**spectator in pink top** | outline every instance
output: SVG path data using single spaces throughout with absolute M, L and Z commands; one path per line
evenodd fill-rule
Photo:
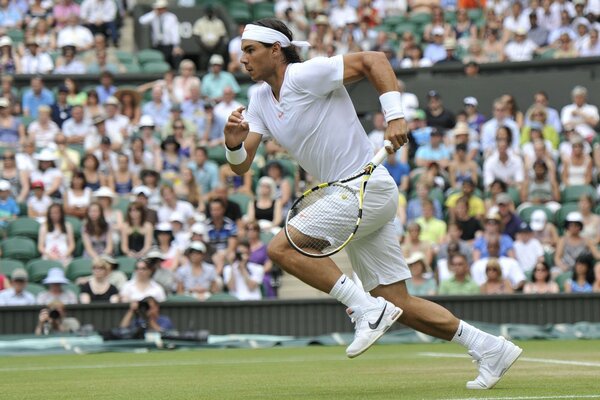
M 72 15 L 80 16 L 80 6 L 73 0 L 59 0 L 58 4 L 55 5 L 53 9 L 53 15 L 56 22 L 56 30 L 58 31 L 66 26 L 68 18 Z

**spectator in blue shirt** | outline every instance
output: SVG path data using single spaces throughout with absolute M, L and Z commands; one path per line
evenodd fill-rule
M 443 134 L 441 130 L 437 129 L 433 129 L 431 132 L 430 143 L 419 147 L 415 155 L 415 164 L 419 167 L 428 167 L 431 162 L 437 162 L 441 168 L 446 169 L 448 166 L 451 159 L 451 152 L 443 143 Z
M 115 94 L 118 88 L 114 84 L 114 77 L 112 73 L 108 71 L 103 71 L 100 76 L 100 85 L 96 86 L 96 91 L 98 95 L 100 105 L 104 103 L 107 99 Z
M 162 86 L 156 85 L 152 89 L 151 94 L 152 100 L 146 103 L 142 108 L 142 114 L 151 116 L 153 119 L 156 126 L 157 130 L 161 131 L 164 127 L 169 122 L 171 103 L 163 99 L 163 90 Z
M 120 326 L 122 328 L 128 328 L 134 330 L 150 331 L 159 332 L 163 332 L 174 329 L 174 326 L 169 317 L 160 314 L 160 306 L 157 300 L 152 297 L 147 297 L 138 302 L 136 301 L 131 302 L 127 312 L 121 321 Z
M 422 205 L 423 201 L 429 198 L 429 193 L 432 187 L 427 183 L 422 181 L 417 183 L 416 188 L 416 196 L 408 201 L 406 212 L 407 214 L 407 223 L 411 222 L 422 216 Z M 434 212 L 434 216 L 438 219 L 443 219 L 442 207 L 440 203 L 437 199 L 433 199 Z
M 15 219 L 18 215 L 20 211 L 19 207 L 17 203 L 11 194 L 11 184 L 6 180 L 0 180 L 0 229 L 6 229 L 10 221 Z
M 34 76 L 30 82 L 31 88 L 24 93 L 22 101 L 23 113 L 24 116 L 29 116 L 36 119 L 38 115 L 38 108 L 43 105 L 52 106 L 54 103 L 54 95 L 49 89 L 45 88 L 42 78 L 39 76 Z
M 213 161 L 208 159 L 207 149 L 204 147 L 196 147 L 194 154 L 194 161 L 189 162 L 188 166 L 192 171 L 203 195 L 206 196 L 219 186 L 220 183 L 219 178 L 219 166 Z
M 202 91 L 204 95 L 210 99 L 220 101 L 223 94 L 223 90 L 227 87 L 230 86 L 237 95 L 241 91 L 238 83 L 233 75 L 227 71 L 223 71 L 224 61 L 223 57 L 218 54 L 213 54 L 209 61 L 210 72 L 203 77 L 202 82 Z
M 17 7 L 11 4 L 10 0 L 0 0 L 0 28 L 10 29 L 14 28 L 18 28 L 21 23 L 22 19 L 21 15 Z
M 216 249 L 212 257 L 213 264 L 215 265 L 217 274 L 221 275 L 225 264 L 230 264 L 235 258 L 235 251 L 237 244 L 238 229 L 235 221 L 225 216 L 226 206 L 222 199 L 214 198 L 209 203 L 210 218 L 206 222 L 208 232 L 207 234 L 211 248 Z
M 484 227 L 484 234 L 475 239 L 473 246 L 473 260 L 475 261 L 481 258 L 485 258 L 490 256 L 488 250 L 488 244 L 490 240 L 498 240 L 500 248 L 499 252 L 499 257 L 508 257 L 515 258 L 514 242 L 509 235 L 501 233 L 501 216 L 496 212 L 490 212 L 486 217 Z

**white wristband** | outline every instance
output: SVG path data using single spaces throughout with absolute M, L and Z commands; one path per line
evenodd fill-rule
M 396 119 L 404 118 L 404 115 L 402 106 L 401 93 L 397 91 L 392 91 L 382 94 L 379 98 L 382 107 L 382 111 L 386 122 Z
M 242 163 L 246 160 L 247 156 L 247 153 L 245 149 L 244 143 L 242 141 L 242 146 L 238 149 L 233 151 L 228 149 L 225 145 L 226 151 L 226 158 L 229 163 L 233 165 L 238 165 Z

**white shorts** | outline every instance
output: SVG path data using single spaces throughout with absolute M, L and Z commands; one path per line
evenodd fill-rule
M 350 259 L 351 265 L 361 281 L 365 290 L 369 291 L 380 285 L 390 284 L 410 278 L 411 274 L 402 255 L 394 223 L 394 219 L 398 205 L 398 190 L 394 181 L 385 168 L 380 166 L 374 172 L 367 184 L 363 207 L 362 221 L 354 238 L 345 248 Z M 291 220 L 290 224 L 309 236 L 331 239 L 326 233 L 342 223 L 346 224 L 355 222 L 356 216 L 343 215 L 344 205 L 344 200 L 331 198 L 326 200 L 332 211 L 331 213 L 316 220 L 308 217 L 305 221 L 310 221 L 310 225 L 297 221 Z M 361 178 L 347 184 L 351 186 L 360 186 Z M 310 214 L 310 207 L 304 211 Z

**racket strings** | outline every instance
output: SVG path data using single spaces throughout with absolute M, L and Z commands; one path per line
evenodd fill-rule
M 288 236 L 293 245 L 308 253 L 317 255 L 331 253 L 341 247 L 354 232 L 357 225 L 359 210 L 359 200 L 357 194 L 357 189 L 341 184 L 333 184 L 311 192 L 306 195 L 297 202 L 290 211 L 288 217 Z

